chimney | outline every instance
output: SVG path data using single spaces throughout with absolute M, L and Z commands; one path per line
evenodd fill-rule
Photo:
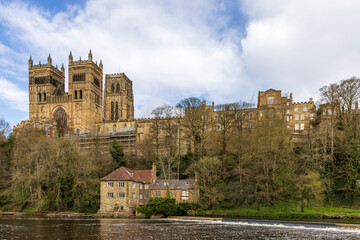
M 206 100 L 203 100 L 202 102 L 202 106 L 206 106 Z
M 214 103 L 213 101 L 212 104 L 212 109 L 214 113 L 214 107 L 215 109 Z
M 156 169 L 156 165 L 157 164 L 153 163 L 152 168 L 152 182 L 155 182 L 157 178 L 156 172 L 157 170 Z
M 356 101 L 355 104 L 355 110 L 359 109 L 358 108 L 358 101 Z

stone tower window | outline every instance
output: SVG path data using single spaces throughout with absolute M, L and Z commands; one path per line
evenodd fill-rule
M 80 82 L 85 81 L 86 77 L 85 73 L 82 73 L 78 74 L 74 74 L 73 77 L 73 82 Z
M 120 84 L 118 82 L 116 86 L 116 91 L 119 92 L 120 92 Z
M 41 102 L 41 93 L 39 93 L 38 96 L 38 101 Z
M 46 93 L 44 93 L 44 101 L 46 101 Z
M 115 107 L 115 119 L 118 120 L 118 102 L 116 102 Z
M 114 92 L 114 84 L 112 84 L 111 87 L 111 92 Z
M 82 90 L 79 91 L 80 94 L 78 95 L 80 95 L 79 98 L 82 99 Z
M 113 132 L 116 132 L 117 128 L 115 123 L 113 126 Z
M 77 99 L 77 91 L 75 89 L 74 93 L 75 97 L 73 98 Z
M 114 120 L 114 102 L 111 102 L 111 120 Z

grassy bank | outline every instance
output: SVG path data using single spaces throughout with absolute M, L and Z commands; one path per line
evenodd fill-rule
M 197 213 L 198 216 L 211 217 L 238 218 L 251 218 L 274 219 L 347 219 L 360 220 L 360 209 L 339 208 L 331 207 L 311 206 L 307 208 L 304 208 L 304 212 L 301 212 L 301 209 L 299 205 L 292 204 L 286 203 L 282 203 L 275 206 L 261 206 L 259 209 L 247 207 L 237 207 L 224 209 L 222 208 L 214 208 L 210 210 L 202 211 Z

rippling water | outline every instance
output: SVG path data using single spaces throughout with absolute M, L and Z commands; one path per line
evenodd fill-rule
M 149 220 L 141 219 L 68 219 L 46 218 L 22 218 L 0 217 L 0 239 L 105 239 L 129 239 L 133 240 L 138 239 L 360 239 L 360 229 L 352 228 L 344 228 L 326 224 L 291 223 L 271 221 L 253 221 L 253 220 L 238 222 L 219 222 L 164 219 Z

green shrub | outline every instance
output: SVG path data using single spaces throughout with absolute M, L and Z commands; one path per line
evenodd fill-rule
M 150 198 L 148 204 L 146 205 L 137 207 L 137 211 L 140 213 L 144 214 L 147 216 L 163 214 L 165 217 L 170 216 L 186 215 L 187 211 L 190 210 L 194 210 L 198 208 L 199 206 L 198 204 L 185 202 L 177 204 L 175 203 L 175 199 L 167 197 L 165 198 L 158 197 L 156 198 Z

